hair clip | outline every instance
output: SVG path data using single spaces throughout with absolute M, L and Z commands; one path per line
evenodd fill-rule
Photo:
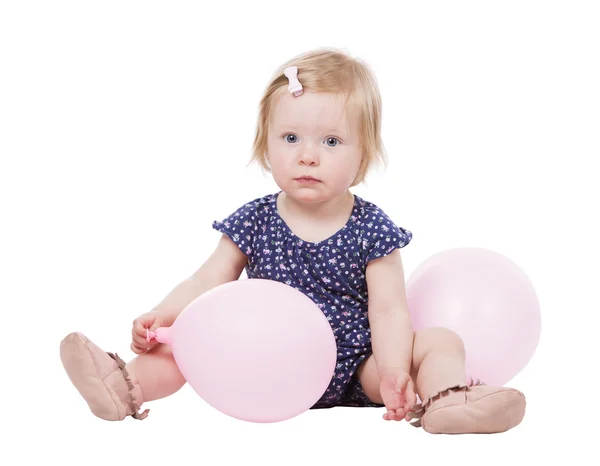
M 298 72 L 298 68 L 295 66 L 289 66 L 284 71 L 284 75 L 288 78 L 289 82 L 288 88 L 289 92 L 296 96 L 300 96 L 303 92 L 303 88 L 297 77 Z

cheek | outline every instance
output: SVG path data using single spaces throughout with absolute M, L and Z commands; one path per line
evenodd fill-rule
M 280 180 L 286 178 L 291 169 L 289 165 L 289 158 L 276 153 L 271 156 L 270 154 L 270 160 L 271 174 L 275 180 Z
M 275 143 L 268 145 L 268 155 L 270 163 L 272 169 L 279 168 L 284 168 L 288 167 L 293 164 L 296 156 L 295 149 L 291 147 L 280 144 Z
M 360 157 L 351 156 L 346 158 L 344 162 L 336 162 L 334 167 L 329 167 L 332 178 L 342 183 L 351 183 L 355 178 L 357 174 L 360 169 L 361 161 Z
M 270 151 L 269 154 L 270 166 L 271 164 L 272 169 L 278 169 L 282 167 L 285 163 L 285 157 L 282 157 L 282 154 L 274 151 Z
M 340 186 L 346 186 L 351 184 L 355 177 L 356 171 L 351 165 L 347 165 L 343 166 L 338 165 L 334 168 L 328 166 L 327 173 L 328 173 L 327 178 L 331 185 Z

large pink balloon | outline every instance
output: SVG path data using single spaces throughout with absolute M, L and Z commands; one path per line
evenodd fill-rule
M 485 249 L 475 248 L 458 248 L 441 252 L 430 257 L 417 267 L 407 282 L 407 294 L 414 330 L 439 326 L 451 329 L 461 337 L 465 345 L 467 376 L 481 380 L 489 385 L 503 386 L 517 375 L 528 363 L 536 350 L 541 332 L 541 317 L 538 299 L 532 283 L 522 269 L 503 255 Z
M 254 422 L 274 422 L 286 420 L 302 413 L 318 401 L 328 387 L 334 373 L 336 361 L 336 343 L 330 324 L 315 303 L 299 291 L 276 281 L 260 279 L 243 279 L 216 287 L 197 298 L 186 307 L 171 327 L 160 327 L 151 337 L 171 345 L 174 358 L 183 376 L 203 400 L 223 413 L 238 419 Z

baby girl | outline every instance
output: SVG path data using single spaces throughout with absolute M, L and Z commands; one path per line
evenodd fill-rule
M 460 336 L 445 328 L 429 328 L 414 332 L 409 317 L 400 249 L 410 243 L 413 233 L 396 225 L 383 210 L 349 191 L 363 181 L 374 163 L 386 161 L 381 135 L 381 98 L 376 80 L 367 64 L 336 49 L 318 49 L 298 56 L 283 64 L 266 88 L 260 104 L 252 158 L 271 174 L 280 191 L 247 202 L 222 221 L 214 221 L 213 228 L 222 234 L 213 252 L 194 274 L 177 285 L 155 308 L 133 321 L 131 349 L 138 355 L 126 364 L 117 354 L 105 352 L 79 332 L 67 335 L 61 343 L 60 354 L 66 373 L 95 416 L 108 420 L 144 419 L 149 411 L 140 412 L 142 404 L 171 395 L 185 384 L 168 345 L 146 340 L 146 330 L 170 326 L 189 302 L 215 286 L 239 279 L 244 269 L 249 278 L 275 279 L 304 293 L 318 305 L 333 329 L 337 346 L 337 365 L 328 388 L 312 409 L 342 406 L 383 408 L 385 421 L 409 421 L 431 433 L 499 433 L 515 427 L 523 420 L 526 402 L 523 394 L 513 388 L 488 386 L 468 379 L 465 372 L 465 350 Z

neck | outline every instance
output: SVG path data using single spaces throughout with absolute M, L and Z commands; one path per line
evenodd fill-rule
M 304 215 L 309 215 L 314 218 L 330 218 L 341 212 L 339 211 L 344 211 L 349 204 L 354 202 L 354 196 L 348 189 L 344 194 L 326 201 L 312 203 L 299 201 L 296 200 L 282 191 L 280 195 L 281 198 L 287 211 L 295 214 Z

